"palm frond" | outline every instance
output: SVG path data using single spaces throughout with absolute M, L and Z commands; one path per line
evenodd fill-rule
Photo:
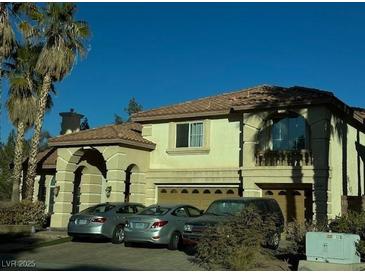
M 60 80 L 71 71 L 77 57 L 84 57 L 87 52 L 85 45 L 86 40 L 90 37 L 90 31 L 88 25 L 85 21 L 77 21 L 74 19 L 76 10 L 75 4 L 71 3 L 48 3 L 43 10 L 44 15 L 44 20 L 39 23 L 39 27 L 43 32 L 43 36 L 45 37 L 43 49 L 41 53 L 36 67 L 38 72 L 43 75 L 49 73 L 55 81 L 59 81 Z
M 3 9 L 2 7 L 0 14 L 0 58 L 5 59 L 11 54 L 16 45 L 15 34 L 11 25 L 6 7 Z

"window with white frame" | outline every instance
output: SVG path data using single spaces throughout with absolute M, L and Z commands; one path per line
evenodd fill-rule
M 204 139 L 203 134 L 204 136 L 203 127 L 203 122 L 188 122 L 190 123 L 185 123 L 177 124 L 176 127 L 176 146 L 177 148 L 188 147 L 202 147 L 203 145 Z

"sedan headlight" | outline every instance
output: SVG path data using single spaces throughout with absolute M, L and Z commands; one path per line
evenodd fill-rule
M 187 224 L 185 225 L 184 226 L 184 231 L 189 232 L 193 231 L 192 230 L 192 225 Z

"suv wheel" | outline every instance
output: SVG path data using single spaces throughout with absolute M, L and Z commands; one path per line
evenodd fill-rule
M 279 232 L 275 232 L 270 238 L 268 243 L 268 247 L 274 250 L 278 249 L 280 242 L 280 234 Z
M 117 225 L 113 232 L 112 239 L 112 243 L 115 244 L 119 244 L 124 242 L 125 236 L 124 227 L 121 225 Z
M 181 236 L 179 232 L 173 232 L 168 245 L 168 249 L 171 250 L 178 250 L 180 248 L 181 242 Z

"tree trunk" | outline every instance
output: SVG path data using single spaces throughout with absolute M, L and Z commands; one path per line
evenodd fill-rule
M 29 157 L 27 174 L 26 179 L 26 192 L 25 199 L 32 200 L 33 196 L 35 178 L 36 174 L 37 160 L 37 156 L 40 138 L 41 131 L 44 119 L 45 111 L 46 110 L 47 96 L 51 86 L 51 78 L 49 74 L 46 74 L 44 78 L 40 95 L 37 106 L 37 111 L 34 123 L 34 133 L 32 138 Z
M 15 150 L 14 155 L 14 163 L 13 176 L 12 201 L 16 202 L 20 200 L 20 182 L 22 170 L 23 155 L 24 135 L 25 131 L 25 127 L 23 122 L 19 122 L 17 126 L 17 133 Z
M 2 81 L 3 75 L 2 66 L 3 58 L 0 57 L 0 120 L 1 122 L 2 115 Z M 2 139 L 2 132 L 1 123 L 0 124 L 0 143 Z

